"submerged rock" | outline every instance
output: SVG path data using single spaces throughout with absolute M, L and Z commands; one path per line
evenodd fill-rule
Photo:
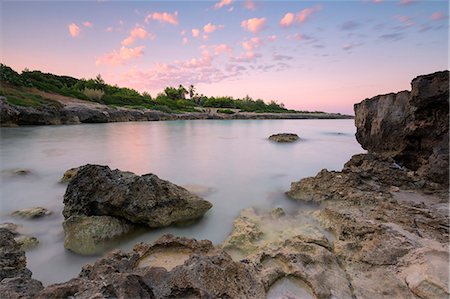
M 448 186 L 449 180 L 449 137 L 448 133 L 449 125 L 449 71 L 445 71 L 417 77 L 411 82 L 412 88 L 411 92 L 405 91 L 395 94 L 382 95 L 367 99 L 355 105 L 355 122 L 357 129 L 356 138 L 361 145 L 371 153 L 376 153 L 386 157 L 394 158 L 397 163 L 422 175 L 429 179 Z
M 35 247 L 39 244 L 39 240 L 35 237 L 26 235 L 21 233 L 22 229 L 22 227 L 23 226 L 12 223 L 4 223 L 0 224 L 0 229 L 6 229 L 12 234 L 15 241 L 21 248 L 21 249 L 26 251 Z
M 20 210 L 14 211 L 11 215 L 13 216 L 31 219 L 34 218 L 39 218 L 44 216 L 49 215 L 52 213 L 51 211 L 46 209 L 47 208 L 39 207 L 35 207 L 31 208 L 28 208 Z
M 280 143 L 290 143 L 299 140 L 299 136 L 297 134 L 289 133 L 280 133 L 278 134 L 270 135 L 269 140 L 274 141 Z
M 14 239 L 21 247 L 24 251 L 31 249 L 39 245 L 39 240 L 35 237 L 23 235 L 20 235 L 14 238 Z
M 77 173 L 78 173 L 79 167 L 74 167 L 76 168 L 72 168 L 64 172 L 63 177 L 62 176 L 61 181 L 62 183 L 66 183 L 70 182 Z
M 210 241 L 197 241 L 192 239 L 180 238 L 169 235 L 165 235 L 151 245 L 141 243 L 135 246 L 134 251 L 130 253 L 114 251 L 92 265 L 84 266 L 79 276 L 67 282 L 48 286 L 35 297 L 38 298 L 59 298 L 64 297 L 91 298 L 191 298 L 264 298 L 265 292 L 262 284 L 256 275 L 254 267 L 248 264 L 233 261 L 226 253 L 214 247 Z M 174 252 L 183 254 L 182 258 L 172 259 Z
M 277 248 L 283 244 L 288 240 L 295 238 L 310 243 L 315 243 L 327 248 L 331 247 L 323 229 L 320 229 L 318 225 L 314 226 L 312 217 L 301 211 L 295 215 L 286 215 L 282 208 L 277 208 L 271 211 L 258 211 L 253 208 L 248 208 L 241 211 L 238 217 L 233 221 L 233 230 L 221 245 L 222 248 L 237 260 L 247 258 L 253 254 L 265 252 L 269 249 Z
M 131 231 L 135 226 L 127 221 L 113 217 L 107 216 L 79 216 L 75 215 L 70 217 L 63 222 L 64 236 L 64 247 L 78 254 L 87 255 L 99 254 L 112 245 L 112 243 L 121 236 Z
M 123 172 L 119 170 L 111 170 L 108 166 L 90 165 L 81 166 L 77 174 L 70 182 L 64 196 L 64 209 L 63 214 L 65 218 L 76 215 L 93 216 L 110 216 L 122 218 L 134 223 L 146 225 L 150 227 L 161 227 L 176 223 L 181 223 L 199 218 L 205 214 L 212 206 L 212 204 L 181 187 L 159 178 L 153 174 L 147 174 L 140 176 L 130 172 Z

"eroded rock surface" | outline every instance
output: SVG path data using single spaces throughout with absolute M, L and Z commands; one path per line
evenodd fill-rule
M 197 241 L 192 239 L 180 238 L 169 235 L 165 235 L 151 245 L 141 243 L 135 246 L 134 251 L 129 253 L 114 251 L 92 265 L 85 266 L 78 277 L 64 283 L 49 286 L 39 293 L 35 298 L 57 298 L 73 296 L 75 298 L 109 298 L 113 297 L 126 298 L 264 298 L 265 292 L 261 282 L 257 277 L 253 265 L 233 261 L 230 256 L 221 250 L 214 247 L 210 241 Z M 186 254 L 182 259 L 175 259 L 175 264 L 171 259 L 173 251 Z M 166 261 L 170 261 L 170 266 Z
M 449 138 L 448 134 L 449 124 L 449 71 L 445 71 L 417 77 L 411 82 L 412 88 L 411 92 L 406 91 L 373 97 L 355 105 L 355 122 L 357 129 L 356 138 L 361 145 L 370 152 L 377 153 L 386 157 L 394 158 L 397 163 L 430 179 L 448 186 L 449 180 Z
M 108 166 L 90 165 L 81 166 L 76 175 L 70 182 L 64 196 L 64 209 L 63 214 L 66 219 L 72 215 L 93 216 L 112 216 L 122 218 L 134 223 L 144 224 L 150 227 L 160 227 L 169 225 L 173 223 L 180 223 L 201 217 L 212 207 L 211 203 L 189 192 L 184 188 L 160 179 L 155 174 L 148 174 L 140 176 L 130 172 L 123 172 L 119 170 L 111 170 Z

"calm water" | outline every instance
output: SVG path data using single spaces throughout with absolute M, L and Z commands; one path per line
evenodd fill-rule
M 241 209 L 252 206 L 267 209 L 280 206 L 290 211 L 312 208 L 287 199 L 283 193 L 288 190 L 291 182 L 301 178 L 314 175 L 321 169 L 339 170 L 352 155 L 363 151 L 354 138 L 355 128 L 352 120 L 200 120 L 194 121 L 146 122 L 64 126 L 1 128 L 1 135 L 1 222 L 11 222 L 22 224 L 24 232 L 38 237 L 41 243 L 38 247 L 27 252 L 28 266 L 32 271 L 34 277 L 46 284 L 65 281 L 77 275 L 84 264 L 94 261 L 97 257 L 81 257 L 63 249 L 62 216 L 62 199 L 66 186 L 58 182 L 65 170 L 88 163 L 102 164 L 139 174 L 154 173 L 160 177 L 180 185 L 199 185 L 209 187 L 211 191 L 205 196 L 214 206 L 202 220 L 189 227 L 156 229 L 136 236 L 117 247 L 128 250 L 138 241 L 153 241 L 165 232 L 200 239 L 206 238 L 217 244 L 221 243 L 232 228 L 232 222 Z M 10 217 L 9 213 L 15 210 L 35 206 L 45 207 L 53 211 L 53 215 L 37 220 L 25 220 Z M 303 140 L 293 144 L 278 144 L 267 141 L 267 136 L 281 132 L 296 132 Z M 7 174 L 9 169 L 28 168 L 32 173 L 26 176 L 12 176 Z

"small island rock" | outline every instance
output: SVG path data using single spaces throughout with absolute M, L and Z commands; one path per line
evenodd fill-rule
M 274 141 L 280 143 L 290 143 L 299 140 L 299 136 L 297 134 L 289 133 L 282 133 L 278 134 L 270 135 L 269 140 Z

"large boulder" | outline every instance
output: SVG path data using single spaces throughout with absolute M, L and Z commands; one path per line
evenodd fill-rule
M 448 185 L 449 181 L 449 138 L 448 134 L 449 124 L 449 71 L 444 71 L 417 77 L 411 82 L 412 90 L 377 96 L 354 105 L 355 115 L 355 122 L 357 129 L 356 138 L 363 148 L 371 153 L 375 153 L 392 158 L 401 165 L 437 182 Z
M 181 187 L 159 178 L 153 174 L 147 174 L 140 176 L 130 172 L 125 172 L 118 170 L 111 170 L 108 166 L 92 165 L 85 165 L 80 168 L 76 175 L 70 182 L 64 196 L 64 209 L 63 214 L 66 219 L 73 215 L 90 216 L 111 216 L 121 218 L 137 224 L 144 224 L 150 227 L 161 227 L 176 223 L 181 223 L 193 220 L 201 217 L 211 208 L 212 204 Z

